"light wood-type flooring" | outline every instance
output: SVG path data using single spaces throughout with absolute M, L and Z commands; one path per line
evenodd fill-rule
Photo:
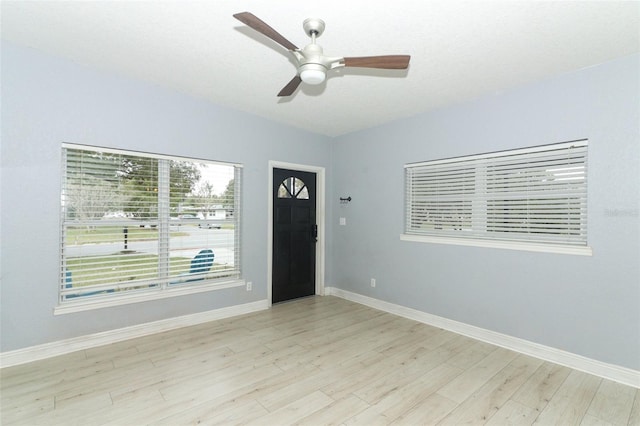
M 271 309 L 104 346 L 1 370 L 1 425 L 181 425 L 185 424 L 328 425 L 422 425 L 443 424 L 640 425 L 640 394 L 639 390 L 334 297 L 311 297 L 275 306 Z

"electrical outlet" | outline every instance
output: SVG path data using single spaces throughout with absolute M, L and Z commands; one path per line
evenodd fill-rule
M 246 291 L 252 291 L 252 282 L 247 282 L 246 285 Z
M 376 287 L 376 280 L 375 278 L 371 278 L 370 283 L 371 287 Z

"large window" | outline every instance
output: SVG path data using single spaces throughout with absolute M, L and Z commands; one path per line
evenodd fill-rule
M 560 247 L 567 247 L 577 254 L 587 246 L 587 140 L 494 153 L 409 164 L 405 166 L 406 200 L 405 240 L 440 242 L 456 244 L 498 246 L 507 248 L 540 249 L 542 244 L 550 249 L 545 251 L 564 251 Z
M 237 282 L 241 276 L 240 251 L 240 204 L 241 166 L 234 164 L 66 144 L 63 148 L 63 175 L 61 199 L 62 218 L 61 243 L 60 306 L 112 300 L 148 299 L 211 289 Z

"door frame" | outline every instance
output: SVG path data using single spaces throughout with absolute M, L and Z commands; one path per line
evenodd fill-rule
M 325 168 L 321 167 L 269 160 L 268 169 L 268 185 L 267 190 L 268 196 L 267 213 L 268 211 L 267 226 L 267 291 L 268 307 L 272 306 L 273 232 L 273 169 L 276 168 L 294 170 L 298 171 L 311 172 L 316 174 L 316 220 L 318 228 L 318 239 L 316 249 L 315 280 L 315 295 L 324 295 L 325 263 L 325 194 L 326 190 L 325 183 Z

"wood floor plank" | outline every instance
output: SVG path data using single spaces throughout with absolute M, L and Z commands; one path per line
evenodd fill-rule
M 260 404 L 254 400 L 243 401 L 243 402 L 222 408 L 210 401 L 202 403 L 148 424 L 156 426 L 192 425 L 201 424 L 240 425 L 261 418 L 270 413 Z
M 236 391 L 248 385 L 253 385 L 261 380 L 279 374 L 275 367 L 270 368 L 262 368 L 247 372 L 235 377 L 231 377 L 221 381 L 189 383 L 179 391 L 173 387 L 171 394 L 165 389 L 160 389 L 165 402 L 161 407 L 150 406 L 144 407 L 126 417 L 121 424 L 129 424 L 134 425 L 151 423 L 159 421 L 164 418 L 189 410 L 208 401 L 213 401 L 213 405 L 217 406 L 221 405 L 220 398 L 231 392 Z
M 260 403 L 271 412 L 279 409 L 285 406 L 291 401 L 297 399 L 300 395 L 311 394 L 321 390 L 327 383 L 335 381 L 337 379 L 334 375 L 329 375 L 319 370 L 315 373 L 311 373 L 306 376 L 277 389 L 273 389 L 269 392 L 257 398 Z M 326 393 L 322 392 L 321 393 L 326 396 Z
M 602 380 L 599 388 L 588 409 L 587 414 L 595 417 L 603 421 L 616 425 L 626 425 L 629 419 L 635 398 L 636 394 L 636 390 L 624 385 L 607 380 Z
M 442 409 L 450 404 L 442 404 L 444 397 L 429 399 L 437 390 L 457 376 L 463 371 L 444 362 L 432 370 L 416 378 L 413 382 L 398 388 L 393 392 L 387 392 L 385 396 L 369 407 L 346 421 L 345 425 L 372 424 L 387 424 L 394 421 L 405 413 L 419 406 L 428 411 L 435 409 L 430 404 L 437 404 L 437 408 Z M 424 401 L 428 401 L 428 405 L 423 405 Z M 454 403 L 451 409 L 457 405 Z
M 516 393 L 512 399 L 528 407 L 540 412 L 544 409 L 558 389 L 567 378 L 572 369 L 545 361 L 538 369 Z
M 302 380 L 310 375 L 319 372 L 317 368 L 310 366 L 304 366 L 300 368 L 281 372 L 265 368 L 258 370 L 250 379 L 238 380 L 227 383 L 214 383 L 208 384 L 211 388 L 204 387 L 197 393 L 188 390 L 176 391 L 172 394 L 167 394 L 166 390 L 162 391 L 172 408 L 172 413 L 184 411 L 201 404 L 205 403 L 222 411 L 230 409 L 235 406 L 254 400 L 283 388 L 298 380 Z
M 628 425 L 630 426 L 635 425 L 640 425 L 640 389 L 635 389 L 635 394 L 636 392 L 634 403 L 632 407 L 631 413 L 630 413 Z
M 354 395 L 349 395 L 344 398 L 334 402 L 295 422 L 294 425 L 306 426 L 315 426 L 319 425 L 328 426 L 335 426 L 343 424 L 344 420 L 347 419 L 369 407 L 369 405 Z
M 389 424 L 396 426 L 434 425 L 437 424 L 457 406 L 457 403 L 449 399 L 434 393 L 419 402 Z
M 533 424 L 545 425 L 554 424 L 579 424 L 584 417 L 596 393 L 602 379 L 579 371 L 572 370 L 568 377 L 563 383 Z
M 467 369 L 477 364 L 495 350 L 495 346 L 482 342 L 474 342 L 471 346 L 452 357 L 447 362 L 452 365 L 463 369 Z
M 486 426 L 522 425 L 520 426 L 530 425 L 534 422 L 539 413 L 536 410 L 522 404 L 513 400 L 509 400 L 493 415 L 485 425 Z
M 567 424 L 640 425 L 640 399 L 638 390 L 433 327 L 331 296 L 306 298 L 276 305 L 266 310 L 106 345 L 0 370 L 0 424 L 5 425 L 181 425 L 186 424 L 351 425 L 512 424 L 562 425 Z
M 473 394 L 456 408 L 453 412 L 443 419 L 441 423 L 453 425 L 464 424 L 482 424 L 488 421 L 528 379 L 544 361 L 523 355 L 518 355 L 514 360 L 498 372 Z
M 44 415 L 51 412 L 55 409 L 55 398 L 53 395 L 42 398 L 38 397 L 24 401 L 14 401 L 9 399 L 10 402 L 2 404 L 0 414 L 0 424 L 18 424 L 24 420 Z
M 594 416 L 587 414 L 586 414 L 580 423 L 580 426 L 615 426 L 612 424 L 604 421 Z
M 286 405 L 264 416 L 247 423 L 247 425 L 282 425 L 293 424 L 334 403 L 335 401 L 325 394 L 319 391 L 315 391 L 293 401 Z
M 362 365 L 357 368 L 348 368 L 344 369 L 344 375 L 341 381 L 337 379 L 329 383 L 322 388 L 323 392 L 335 399 L 343 398 L 358 391 L 360 389 L 388 374 L 388 369 L 392 367 L 393 363 L 387 363 L 383 361 L 382 362 L 368 365 Z
M 245 387 L 247 384 L 259 382 L 260 380 L 270 378 L 280 374 L 281 370 L 275 366 L 266 366 L 258 368 L 232 368 L 207 377 L 200 377 L 196 379 L 177 382 L 167 386 L 161 385 L 159 389 L 166 401 L 180 401 L 187 395 L 191 395 L 197 392 L 203 393 L 209 399 L 226 394 L 234 390 Z
M 463 402 L 486 383 L 492 377 L 512 361 L 518 355 L 515 352 L 501 348 L 497 348 L 479 362 L 467 370 L 462 374 L 438 391 L 439 394 L 455 401 L 459 403 Z
M 164 413 L 159 413 L 149 422 L 161 422 L 172 417 L 181 418 L 188 418 L 191 413 L 198 415 L 201 411 L 205 411 L 204 415 L 209 412 L 231 413 L 238 412 L 238 407 L 257 403 L 256 398 L 269 393 L 276 389 L 283 387 L 292 382 L 305 377 L 318 369 L 311 367 L 301 367 L 303 368 L 286 371 L 281 374 L 264 369 L 250 379 L 243 382 L 233 382 L 229 384 L 209 384 L 213 389 L 204 388 L 196 393 L 187 391 L 174 393 L 165 403 Z M 241 418 L 245 421 L 253 420 L 253 413 L 248 413 Z M 267 410 L 261 405 L 263 413 Z
M 20 383 L 24 380 L 32 379 L 35 377 L 46 377 L 52 374 L 57 374 L 67 369 L 71 365 L 82 365 L 86 360 L 86 356 L 84 351 L 77 351 L 29 363 L 0 369 L 0 378 L 2 382 L 2 386 L 10 386 L 15 382 Z M 38 366 L 34 370 L 34 364 Z
M 403 357 L 401 362 L 391 362 L 386 370 L 380 368 L 380 376 L 378 379 L 370 380 L 365 384 L 360 384 L 353 393 L 370 404 L 375 404 L 389 394 L 396 391 L 398 388 L 405 387 L 419 378 L 439 367 L 443 367 L 447 360 L 450 353 L 446 351 L 432 350 L 434 351 L 416 351 L 417 353 L 408 360 Z M 455 377 L 464 371 L 458 367 L 447 365 L 454 368 L 445 370 L 449 372 L 454 372 Z

